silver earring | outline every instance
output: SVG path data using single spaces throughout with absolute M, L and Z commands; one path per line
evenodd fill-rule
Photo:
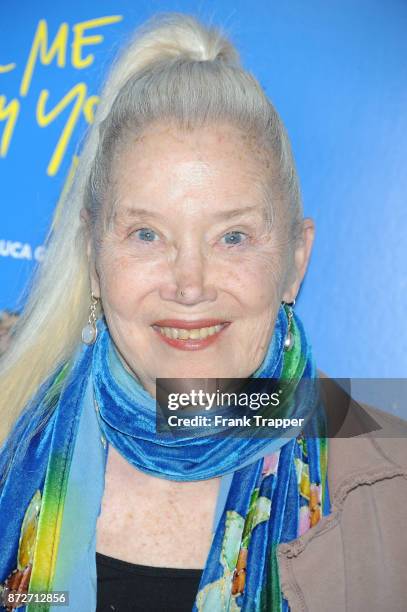
M 286 306 L 285 311 L 286 311 L 288 323 L 287 332 L 284 342 L 284 350 L 289 351 L 291 350 L 294 344 L 294 336 L 291 330 L 292 324 L 293 312 L 293 308 L 295 304 L 295 299 L 290 303 L 282 302 L 283 306 Z
M 96 341 L 97 335 L 97 328 L 96 323 L 97 319 L 96 314 L 96 309 L 98 302 L 99 298 L 95 297 L 92 291 L 91 296 L 91 302 L 89 310 L 89 318 L 87 323 L 82 330 L 82 342 L 87 345 L 91 345 Z

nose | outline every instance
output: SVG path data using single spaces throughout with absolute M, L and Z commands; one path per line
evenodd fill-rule
M 217 291 L 215 285 L 210 283 L 210 266 L 208 258 L 199 246 L 184 245 L 177 249 L 173 258 L 169 263 L 170 267 L 170 277 L 169 281 L 162 284 L 160 290 L 160 295 L 163 300 L 171 301 L 190 306 L 196 305 L 205 302 L 212 302 L 216 300 L 217 296 Z

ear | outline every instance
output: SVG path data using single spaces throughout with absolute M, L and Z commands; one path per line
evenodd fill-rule
M 89 211 L 83 207 L 80 212 L 81 223 L 82 222 L 84 226 L 86 239 L 86 249 L 89 266 L 89 274 L 90 278 L 91 290 L 95 297 L 100 297 L 100 287 L 99 276 L 96 267 L 95 256 L 95 252 L 92 237 L 90 218 Z
M 304 218 L 302 225 L 302 232 L 301 237 L 295 249 L 293 265 L 294 269 L 291 275 L 290 283 L 284 292 L 282 298 L 285 302 L 289 303 L 293 302 L 296 298 L 306 271 L 310 257 L 315 234 L 315 226 L 314 221 L 310 218 Z

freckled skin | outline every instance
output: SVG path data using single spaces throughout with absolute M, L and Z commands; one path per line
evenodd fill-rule
M 176 378 L 189 377 L 248 377 L 261 363 L 273 330 L 280 300 L 290 301 L 295 297 L 307 265 L 313 237 L 313 225 L 304 230 L 304 243 L 296 249 L 294 270 L 288 270 L 289 247 L 283 203 L 276 198 L 273 205 L 277 212 L 271 231 L 266 227 L 262 195 L 265 172 L 270 172 L 270 159 L 253 139 L 230 125 L 215 125 L 183 131 L 173 125 L 159 123 L 149 127 L 139 138 L 132 137 L 116 157 L 112 173 L 112 193 L 115 204 L 112 222 L 102 239 L 91 275 L 93 293 L 102 299 L 104 313 L 113 339 L 126 365 L 154 396 L 156 377 Z M 150 325 L 163 318 L 190 319 L 219 318 L 232 323 L 211 346 L 196 351 L 180 351 L 164 343 Z M 215 216 L 220 212 L 255 207 L 251 212 L 242 217 L 220 220 Z M 241 243 L 230 246 L 224 241 L 228 232 L 240 232 Z M 160 216 L 133 216 L 124 212 L 130 208 L 140 208 Z M 148 228 L 154 232 L 154 241 L 141 240 L 139 228 Z
M 193 482 L 175 482 L 153 477 L 139 471 L 126 460 L 110 445 L 107 462 L 104 493 L 100 515 L 97 522 L 97 533 L 96 550 L 106 555 L 133 563 L 165 567 L 202 568 L 205 564 L 211 543 L 213 516 L 220 483 L 219 478 Z M 132 508 L 128 513 L 124 508 Z

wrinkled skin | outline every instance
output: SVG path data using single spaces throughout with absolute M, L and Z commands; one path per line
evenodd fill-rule
M 272 333 L 281 299 L 290 303 L 296 296 L 308 263 L 314 235 L 313 220 L 303 219 L 302 241 L 293 246 L 289 239 L 287 208 L 279 196 L 278 185 L 271 184 L 271 202 L 274 212 L 271 228 L 267 222 L 271 209 L 263 203 L 265 177 L 270 175 L 270 159 L 253 140 L 231 125 L 214 125 L 182 131 L 174 125 L 159 123 L 149 127 L 137 138 L 131 136 L 115 157 L 111 179 L 110 221 L 97 246 L 90 238 L 88 252 L 91 264 L 91 284 L 93 293 L 101 298 L 104 314 L 113 340 L 125 365 L 154 396 L 156 377 L 169 378 L 202 377 L 233 378 L 249 376 L 262 362 Z M 166 344 L 151 326 L 155 321 L 166 318 L 191 320 L 217 318 L 231 323 L 209 347 L 193 351 L 183 351 Z M 233 216 L 221 217 L 232 210 Z

